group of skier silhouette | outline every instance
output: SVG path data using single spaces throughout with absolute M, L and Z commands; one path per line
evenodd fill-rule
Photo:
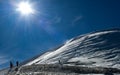
M 9 66 L 10 66 L 10 70 L 13 69 L 14 65 L 12 62 L 11 60 Z M 17 71 L 18 70 L 19 62 L 20 61 L 16 61 L 16 66 L 15 71 Z

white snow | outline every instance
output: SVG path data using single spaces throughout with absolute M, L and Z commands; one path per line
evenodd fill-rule
M 70 43 L 67 43 L 63 46 L 57 50 L 52 52 L 50 52 L 43 55 L 43 56 L 40 56 L 38 59 L 35 59 L 34 61 L 30 62 L 28 64 L 25 65 L 30 65 L 36 62 L 36 61 L 41 60 L 40 62 L 41 63 L 42 61 L 45 61 L 48 60 L 49 58 L 51 58 L 63 52 L 66 51 L 66 48 L 67 50 L 69 49 L 68 46 L 72 45 L 72 44 L 80 42 L 79 43 L 82 42 L 82 40 L 84 40 L 86 37 L 82 37 L 82 38 L 80 38 L 79 40 L 76 40 Z M 80 44 L 74 45 L 74 47 L 77 47 Z M 42 59 L 42 60 L 41 60 Z M 39 64 L 39 63 L 38 64 Z
M 90 36 L 88 37 L 97 36 L 100 35 L 98 36 L 103 35 L 108 33 L 119 32 L 117 31 L 103 31 L 105 32 L 100 32 L 88 35 Z

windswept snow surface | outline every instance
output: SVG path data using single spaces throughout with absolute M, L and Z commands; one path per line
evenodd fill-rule
M 40 56 L 32 61 L 27 63 L 26 65 L 39 64 L 58 64 L 60 62 L 67 65 L 73 65 L 86 66 L 99 67 L 97 66 L 104 67 L 109 67 L 120 68 L 120 30 L 109 30 L 107 31 L 108 30 L 104 31 L 93 33 L 88 34 L 79 36 L 69 40 L 61 47 L 53 51 L 49 52 L 46 53 Z

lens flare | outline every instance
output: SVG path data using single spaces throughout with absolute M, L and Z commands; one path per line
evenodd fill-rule
M 17 11 L 18 11 L 23 15 L 27 15 L 34 14 L 34 11 L 31 4 L 27 2 L 21 2 L 18 4 Z

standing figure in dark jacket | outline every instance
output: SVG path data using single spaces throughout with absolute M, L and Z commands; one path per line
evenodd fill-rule
M 18 67 L 19 66 L 19 62 L 17 60 L 16 62 L 16 66 Z
M 13 68 L 13 64 L 10 60 L 10 69 L 12 69 Z
M 15 71 L 18 71 L 19 62 L 17 60 L 16 62 L 16 66 Z

